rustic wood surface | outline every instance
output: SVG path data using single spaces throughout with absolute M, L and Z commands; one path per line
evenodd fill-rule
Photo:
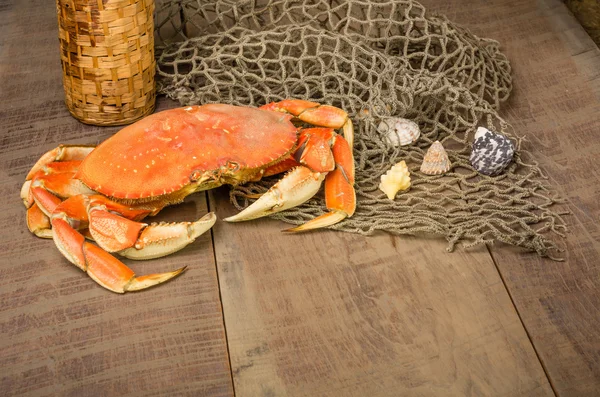
M 382 234 L 369 238 L 340 232 L 324 231 L 292 236 L 280 233 L 281 224 L 269 219 L 237 225 L 220 223 L 213 228 L 215 246 L 236 396 L 391 396 L 400 395 L 423 396 L 507 395 L 550 396 L 552 391 L 485 247 L 470 253 L 464 252 L 447 255 L 445 241 L 398 237 Z M 210 204 L 220 218 L 233 214 L 225 194 L 209 194 Z
M 451 19 L 470 27 L 474 33 L 499 40 L 512 63 L 515 89 L 504 114 L 517 130 L 526 133 L 529 141 L 526 148 L 532 151 L 549 178 L 549 182 L 568 200 L 568 208 L 574 213 L 566 218 L 569 226 L 564 263 L 550 261 L 501 244 L 491 248 L 491 253 L 556 392 L 560 396 L 600 396 L 600 131 L 600 51 L 560 0 L 547 0 L 535 2 L 517 1 L 471 2 L 464 12 L 459 8 L 465 1 L 455 0 L 448 2 L 424 1 L 431 8 L 437 8 Z
M 278 232 L 286 226 L 270 219 L 238 224 L 217 223 L 210 233 L 176 255 L 147 262 L 126 262 L 140 274 L 173 269 L 187 263 L 189 270 L 172 282 L 145 292 L 119 295 L 103 290 L 63 258 L 50 240 L 38 239 L 28 233 L 18 191 L 29 168 L 42 153 L 61 143 L 98 143 L 117 129 L 92 127 L 75 122 L 64 106 L 54 4 L 41 0 L 0 0 L 0 116 L 1 120 L 0 187 L 6 198 L 0 218 L 0 395 L 45 395 L 342 396 L 595 396 L 600 388 L 600 166 L 600 52 L 559 0 L 531 2 L 498 0 L 423 0 L 425 6 L 469 27 L 477 35 L 498 39 L 513 65 L 515 91 L 503 115 L 529 138 L 529 146 L 549 176 L 549 181 L 565 196 L 572 211 L 565 263 L 552 262 L 504 245 L 446 254 L 444 241 L 380 235 L 369 237 L 326 231 L 291 236 Z M 208 194 L 198 194 L 162 215 L 170 219 L 194 219 L 213 209 L 220 219 L 234 212 L 224 188 Z M 159 108 L 176 106 L 162 97 Z
M 102 128 L 83 125 L 70 116 L 64 104 L 59 54 L 55 5 L 45 0 L 23 1 L 0 0 L 0 117 L 2 121 L 0 187 L 4 198 L 0 222 L 0 395 L 73 396 L 150 396 L 181 395 L 232 396 L 232 384 L 213 253 L 210 234 L 203 236 L 184 251 L 166 258 L 143 262 L 124 261 L 140 274 L 168 271 L 187 265 L 189 269 L 165 288 L 156 288 L 146 293 L 114 294 L 102 288 L 63 258 L 51 241 L 35 238 L 28 232 L 18 192 L 28 170 L 42 153 L 66 142 L 96 144 L 115 132 L 117 128 Z M 190 220 L 206 214 L 206 195 L 196 195 L 183 204 L 167 212 L 170 219 Z M 173 106 L 172 102 L 163 101 L 162 106 Z

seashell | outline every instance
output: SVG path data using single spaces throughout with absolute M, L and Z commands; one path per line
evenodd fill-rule
M 420 135 L 420 130 L 418 125 L 414 122 L 410 120 L 402 118 L 389 118 L 381 121 L 378 127 L 378 130 L 391 145 L 398 146 L 403 146 L 408 145 L 416 141 Z
M 441 143 L 439 141 L 435 141 L 430 147 L 424 157 L 420 170 L 423 173 L 429 175 L 437 175 L 442 174 L 448 171 L 451 167 L 451 163 L 445 150 Z
M 403 190 L 407 190 L 410 186 L 410 173 L 404 160 L 395 165 L 383 175 L 381 177 L 381 182 L 379 185 L 379 189 L 385 193 L 390 200 L 393 200 L 397 192 Z
M 508 138 L 500 134 L 491 131 L 483 127 L 479 127 L 475 135 L 472 150 L 470 157 L 470 161 L 472 165 L 479 173 L 491 176 L 499 174 L 512 160 L 514 153 L 514 145 Z

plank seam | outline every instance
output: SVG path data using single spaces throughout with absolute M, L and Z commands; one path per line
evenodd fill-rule
M 511 293 L 495 259 L 490 248 L 489 244 L 486 243 L 485 246 L 489 256 L 499 276 L 505 290 L 509 298 L 521 325 L 528 339 L 536 357 L 541 367 L 553 393 L 555 397 L 558 397 L 558 395 L 555 387 L 547 369 L 546 366 L 542 360 L 540 355 L 526 326 L 517 307 L 516 303 Z M 460 190 L 464 190 L 463 185 L 458 181 L 458 186 Z
M 216 246 L 215 242 L 215 238 L 213 228 L 210 229 L 211 236 L 211 240 L 215 269 L 217 280 L 219 299 L 219 303 L 221 307 L 222 319 L 226 345 L 228 363 L 230 371 L 230 376 L 233 394 L 233 397 L 237 396 L 236 395 L 235 384 L 233 377 L 233 371 L 232 367 L 230 350 L 229 345 L 228 334 L 226 325 L 224 309 L 223 300 L 221 289 L 221 285 L 219 277 L 219 271 L 217 263 Z M 205 191 L 206 200 L 207 206 L 207 210 L 210 214 L 211 210 L 211 206 L 210 195 L 208 191 Z
M 524 321 L 513 297 L 501 271 L 488 244 L 485 244 L 486 248 L 502 282 L 511 302 L 516 313 L 530 343 L 546 377 L 554 394 L 555 397 L 559 396 L 556 389 L 552 379 L 547 368 L 538 351 L 531 335 Z
M 594 52 L 598 50 L 598 48 L 588 48 L 583 50 L 582 50 L 578 52 L 571 54 L 572 57 L 576 57 L 582 55 L 592 52 Z

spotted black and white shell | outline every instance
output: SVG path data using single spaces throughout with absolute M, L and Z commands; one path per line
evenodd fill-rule
M 450 170 L 451 166 L 451 163 L 445 150 L 443 146 L 439 141 L 435 141 L 430 147 L 426 153 L 423 160 L 420 170 L 423 173 L 429 175 L 438 175 L 443 174 Z
M 381 121 L 378 127 L 378 130 L 391 145 L 396 146 L 406 146 L 416 141 L 420 135 L 420 130 L 418 125 L 414 122 L 407 119 L 395 117 L 391 117 Z
M 492 176 L 497 175 L 502 172 L 507 165 L 512 161 L 514 153 L 514 144 L 506 137 L 491 131 L 483 127 L 479 127 L 475 135 L 472 150 L 470 157 L 470 161 L 473 167 L 481 174 Z

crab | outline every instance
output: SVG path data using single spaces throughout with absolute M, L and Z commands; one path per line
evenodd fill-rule
M 118 293 L 142 290 L 170 280 L 184 271 L 186 267 L 170 272 L 138 276 L 111 252 L 132 259 L 153 259 L 173 253 L 185 247 L 214 225 L 216 217 L 212 212 L 193 222 L 159 223 L 143 223 L 144 218 L 155 215 L 166 206 L 179 203 L 190 194 L 227 184 L 236 185 L 285 172 L 285 176 L 248 207 L 224 221 L 235 222 L 258 218 L 299 205 L 315 195 L 324 180 L 327 213 L 288 231 L 297 232 L 329 226 L 353 215 L 356 205 L 354 187 L 354 165 L 352 153 L 353 125 L 345 111 L 335 107 L 297 99 L 289 99 L 255 108 L 218 104 L 185 107 L 158 112 L 124 128 L 96 147 L 61 145 L 43 155 L 31 169 L 20 193 L 27 210 L 27 224 L 30 231 L 39 237 L 52 239 L 65 258 L 85 272 L 101 286 Z M 315 127 L 299 128 L 292 121 L 300 121 Z M 343 135 L 338 135 L 334 129 L 342 129 Z

